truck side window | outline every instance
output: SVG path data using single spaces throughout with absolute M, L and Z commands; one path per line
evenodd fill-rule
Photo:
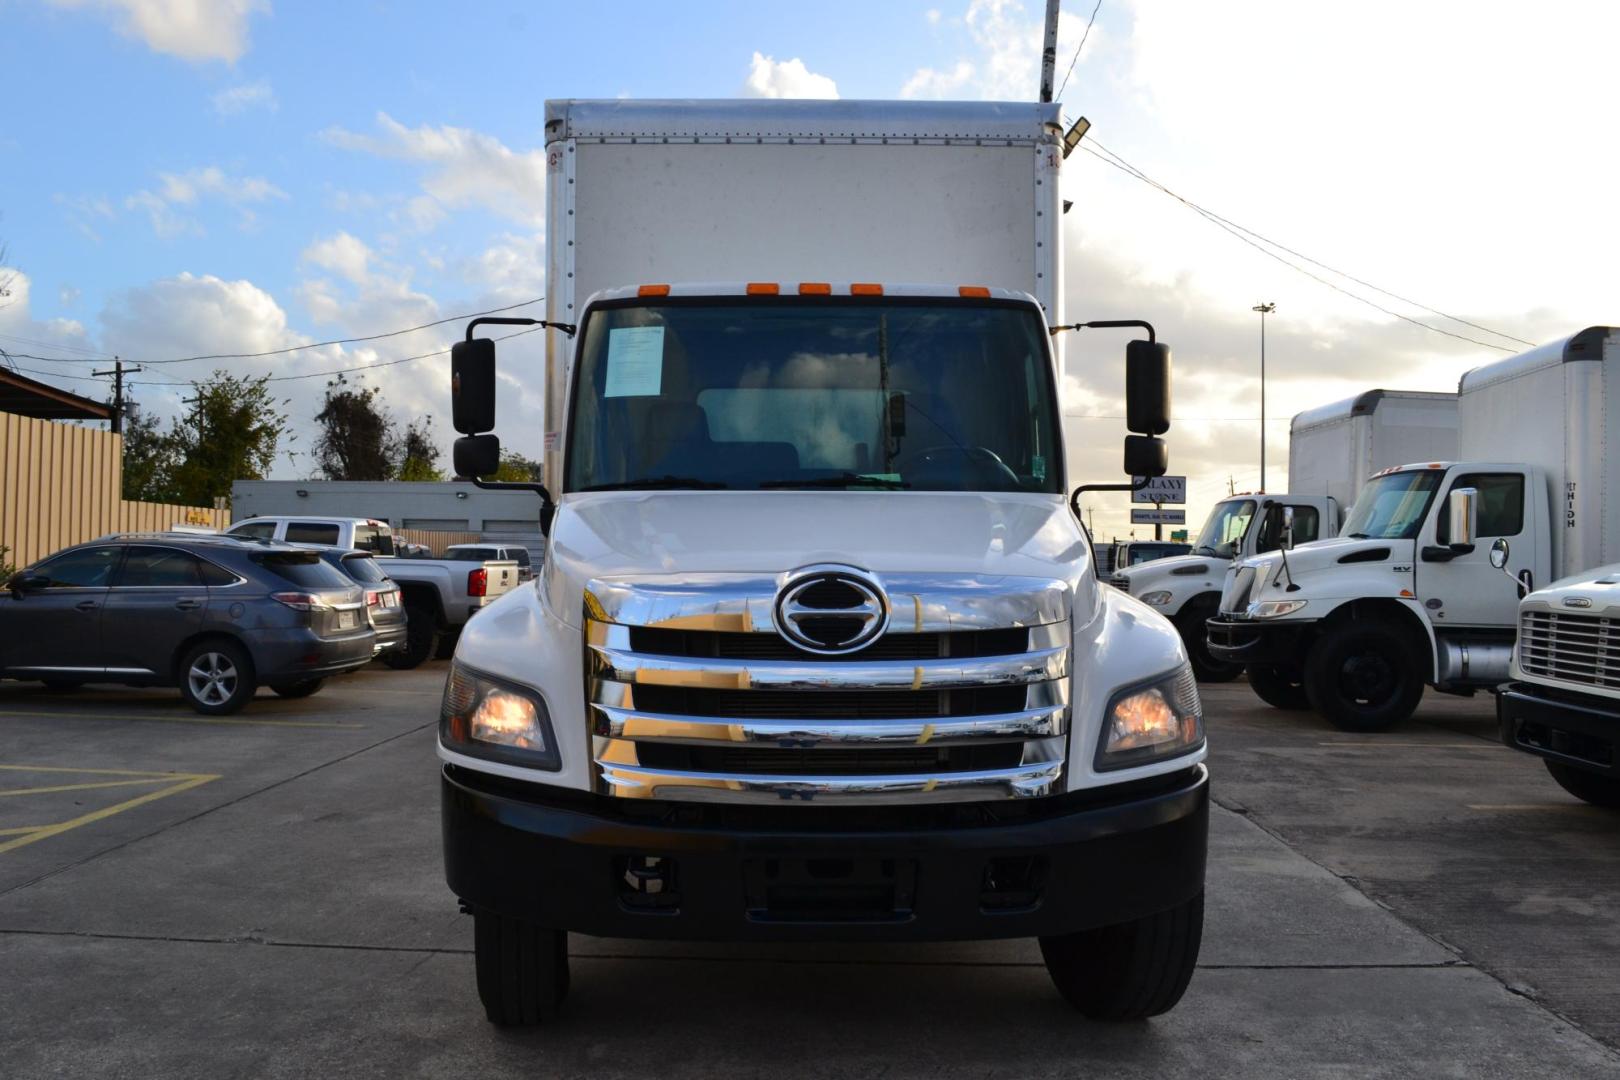
M 275 528 L 275 522 L 255 522 L 235 526 L 229 530 L 229 535 L 244 536 L 269 540 L 274 538 Z
M 339 527 L 335 524 L 304 523 L 292 522 L 287 525 L 285 537 L 286 542 L 332 545 L 338 543 Z
M 1256 554 L 1277 550 L 1282 528 L 1283 505 L 1277 504 L 1269 509 L 1262 521 L 1256 543 Z M 1301 544 L 1319 539 L 1320 534 L 1320 518 L 1318 510 L 1314 507 L 1294 505 L 1294 544 Z
M 1295 544 L 1303 544 L 1320 538 L 1320 513 L 1315 507 L 1303 506 L 1294 506 L 1293 540 Z
M 1470 487 L 1477 489 L 1478 535 L 1484 537 L 1510 537 L 1519 535 L 1523 530 L 1524 508 L 1524 475 L 1517 473 L 1498 474 L 1469 474 L 1456 477 L 1451 489 Z M 1437 522 L 1437 543 L 1444 544 L 1450 543 L 1449 514 L 1442 513 Z

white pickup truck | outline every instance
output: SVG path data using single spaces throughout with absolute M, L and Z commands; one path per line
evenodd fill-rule
M 452 645 L 467 621 L 494 600 L 520 585 L 523 571 L 517 560 L 451 556 L 445 559 L 396 559 L 391 525 L 378 519 L 288 515 L 252 517 L 232 525 L 226 534 L 287 542 L 299 546 L 373 550 L 387 576 L 399 584 L 407 616 L 406 642 L 403 647 L 385 652 L 379 659 L 394 669 L 412 669 L 441 651 L 441 642 Z

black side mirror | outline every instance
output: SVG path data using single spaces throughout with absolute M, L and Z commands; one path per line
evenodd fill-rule
M 496 387 L 495 382 L 495 345 L 492 339 L 480 338 L 453 344 L 451 352 L 452 419 L 455 430 L 465 435 L 475 435 L 492 430 L 495 426 Z M 462 473 L 462 475 L 484 475 L 480 473 Z M 462 440 L 457 441 L 457 454 Z
M 1295 509 L 1291 506 L 1282 506 L 1280 511 L 1281 515 L 1281 529 L 1279 537 L 1279 547 L 1285 551 L 1292 550 L 1294 542 Z
M 476 434 L 457 439 L 453 445 L 453 467 L 457 476 L 477 478 L 493 474 L 499 470 L 500 444 L 498 436 L 491 434 Z
M 1134 340 L 1127 344 L 1126 365 L 1126 393 L 1127 429 L 1138 434 L 1156 436 L 1165 433 L 1170 427 L 1171 402 L 1170 398 L 1171 354 L 1168 346 L 1157 342 Z
M 1140 435 L 1127 435 L 1124 444 L 1124 472 L 1129 475 L 1141 477 L 1156 477 L 1165 475 L 1168 468 L 1168 447 L 1164 441 L 1155 437 Z
M 40 591 L 48 587 L 50 581 L 49 576 L 28 571 L 20 571 L 12 576 L 8 581 L 6 587 L 15 594 L 20 594 Z

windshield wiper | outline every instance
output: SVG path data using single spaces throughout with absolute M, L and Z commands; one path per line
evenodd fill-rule
M 670 475 L 654 477 L 646 477 L 624 481 L 586 486 L 577 490 L 583 492 L 610 491 L 614 490 L 687 489 L 713 490 L 727 489 L 731 486 L 722 482 Z
M 1356 532 L 1358 533 L 1350 533 L 1346 534 L 1347 538 L 1358 539 L 1366 539 L 1371 538 L 1369 534 Z
M 878 476 L 864 475 L 847 472 L 839 475 L 808 478 L 771 480 L 760 483 L 759 487 L 763 489 L 848 487 L 858 485 L 872 486 L 890 490 L 898 490 L 910 488 L 909 483 Z

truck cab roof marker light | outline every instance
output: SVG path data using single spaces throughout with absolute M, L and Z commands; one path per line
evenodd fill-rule
M 831 294 L 831 284 L 823 282 L 801 282 L 798 286 L 798 294 L 803 295 L 818 295 L 825 296 Z
M 780 289 L 779 284 L 774 282 L 749 282 L 746 286 L 746 295 L 768 295 L 772 296 L 779 295 Z
M 670 293 L 670 286 L 667 284 L 644 284 L 638 287 L 637 293 L 638 297 L 667 297 Z
M 961 297 L 968 298 L 990 298 L 990 289 L 984 286 L 962 285 L 958 287 L 958 292 Z
M 853 283 L 850 287 L 850 291 L 851 295 L 860 296 L 879 296 L 883 295 L 883 285 L 875 283 Z

